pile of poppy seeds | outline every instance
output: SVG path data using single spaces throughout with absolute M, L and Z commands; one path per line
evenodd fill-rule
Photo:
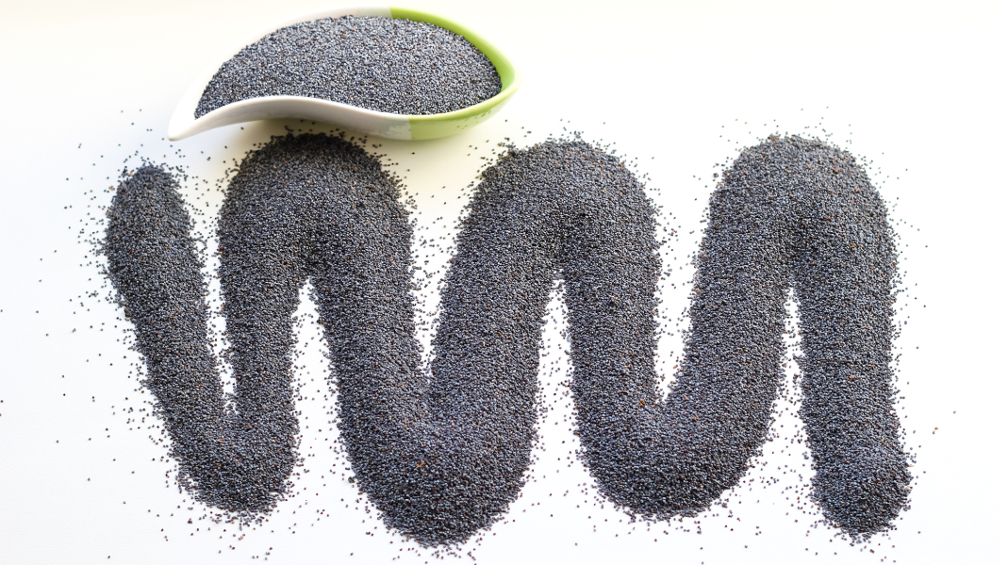
M 376 111 L 398 114 L 435 114 L 453 111 L 480 103 L 498 94 L 503 84 L 491 60 L 463 37 L 433 24 L 383 17 L 344 16 L 297 23 L 277 30 L 247 46 L 220 67 L 207 86 L 195 111 L 196 118 L 234 102 L 266 96 L 299 96 L 329 100 Z
M 897 256 L 883 201 L 850 154 L 815 140 L 773 137 L 742 152 L 712 195 L 706 231 L 697 259 L 685 353 L 666 397 L 656 389 L 657 282 L 662 273 L 653 207 L 641 184 L 617 157 L 579 140 L 551 140 L 524 150 L 512 147 L 484 172 L 467 210 L 442 287 L 439 320 L 429 367 L 423 366 L 416 332 L 412 224 L 401 202 L 400 183 L 363 149 L 339 137 L 304 134 L 279 137 L 247 156 L 229 186 L 219 221 L 220 277 L 236 392 L 227 404 L 209 336 L 203 263 L 176 182 L 166 170 L 146 165 L 124 179 L 109 210 L 105 245 L 109 274 L 136 333 L 136 347 L 146 359 L 147 386 L 154 394 L 184 480 L 201 501 L 241 516 L 266 513 L 285 492 L 296 459 L 292 320 L 303 284 L 311 282 L 331 362 L 330 386 L 337 392 L 340 431 L 357 485 L 373 501 L 387 525 L 427 546 L 460 544 L 501 518 L 523 486 L 536 432 L 542 328 L 554 280 L 564 280 L 577 426 L 584 461 L 603 496 L 633 515 L 655 520 L 700 513 L 740 481 L 763 446 L 783 374 L 785 303 L 791 288 L 798 297 L 802 336 L 802 416 L 816 471 L 812 491 L 827 520 L 855 538 L 886 530 L 907 502 L 909 464 L 900 444 L 890 355 Z

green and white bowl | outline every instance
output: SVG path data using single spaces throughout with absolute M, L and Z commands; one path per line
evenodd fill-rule
M 297 118 L 323 122 L 385 138 L 408 140 L 434 139 L 455 134 L 480 124 L 497 112 L 517 90 L 521 80 L 519 71 L 509 59 L 491 43 L 466 27 L 440 16 L 405 8 L 369 5 L 340 7 L 301 15 L 278 23 L 251 36 L 229 51 L 206 70 L 184 94 L 169 123 L 167 135 L 170 140 L 180 140 L 211 129 L 234 124 L 266 119 Z M 348 15 L 389 17 L 429 23 L 449 30 L 462 36 L 489 58 L 499 73 L 503 87 L 497 95 L 481 103 L 451 112 L 427 115 L 409 115 L 380 112 L 322 99 L 297 96 L 269 96 L 239 101 L 214 110 L 196 119 L 195 110 L 206 87 L 220 67 L 245 47 L 277 29 L 297 23 L 324 18 L 334 18 Z

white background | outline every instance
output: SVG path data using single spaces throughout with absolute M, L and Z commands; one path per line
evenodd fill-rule
M 569 455 L 575 447 L 569 405 L 559 386 L 568 364 L 554 319 L 542 378 L 546 397 L 560 399 L 540 422 L 541 445 L 524 493 L 501 523 L 466 548 L 479 562 L 808 563 L 976 563 L 993 561 L 997 504 L 997 370 L 996 225 L 998 182 L 990 172 L 998 159 L 998 10 L 990 2 L 583 2 L 426 0 L 409 4 L 466 23 L 505 50 L 525 74 L 522 89 L 493 121 L 457 137 L 421 143 L 387 142 L 378 149 L 415 194 L 421 236 L 451 240 L 467 187 L 505 136 L 522 146 L 568 129 L 616 146 L 665 210 L 662 222 L 682 234 L 664 256 L 676 269 L 664 290 L 663 323 L 674 326 L 686 303 L 691 268 L 682 266 L 697 242 L 712 176 L 743 147 L 773 132 L 819 136 L 867 159 L 870 174 L 890 203 L 903 254 L 902 335 L 897 341 L 901 415 L 917 460 L 911 506 L 891 533 L 854 546 L 821 525 L 802 488 L 809 475 L 803 445 L 787 443 L 798 425 L 792 407 L 783 399 L 774 430 L 779 433 L 725 508 L 682 522 L 630 524 L 626 514 L 596 505 L 591 479 Z M 162 140 L 173 105 L 205 65 L 248 33 L 295 14 L 331 6 L 331 1 L 3 2 L 0 21 L 0 108 L 4 114 L 0 158 L 0 563 L 244 563 L 266 558 L 277 563 L 384 563 L 395 557 L 419 564 L 436 557 L 384 529 L 348 483 L 323 401 L 325 362 L 314 346 L 301 348 L 305 470 L 295 480 L 297 493 L 257 530 L 213 523 L 176 486 L 153 420 L 135 422 L 148 396 L 138 390 L 126 331 L 84 238 L 95 232 L 127 155 L 188 166 L 187 198 L 211 219 L 222 197 L 214 187 L 244 151 L 289 127 L 322 128 L 293 121 L 232 126 L 173 144 Z M 664 358 L 681 347 L 680 335 L 673 330 L 660 344 Z M 316 335 L 306 306 L 303 345 Z M 440 265 L 450 251 L 427 259 Z

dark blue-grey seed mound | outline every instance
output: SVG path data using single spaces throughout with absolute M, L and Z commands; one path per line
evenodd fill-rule
M 128 318 L 135 324 L 136 348 L 145 358 L 147 377 L 144 384 L 156 397 L 156 407 L 172 440 L 172 456 L 179 462 L 181 480 L 193 487 L 203 502 L 237 514 L 263 512 L 273 505 L 275 495 L 282 493 L 295 460 L 293 447 L 298 428 L 292 409 L 288 375 L 290 334 L 277 324 L 253 335 L 252 343 L 241 339 L 234 355 L 254 358 L 253 368 L 241 363 L 236 375 L 239 382 L 236 398 L 237 411 L 228 410 L 208 335 L 207 286 L 200 273 L 203 263 L 191 234 L 192 224 L 172 176 L 164 170 L 147 164 L 122 181 L 109 208 L 104 251 L 108 260 L 108 272 Z M 281 301 L 273 300 L 266 309 L 248 312 L 235 310 L 236 296 L 228 305 L 230 330 L 245 331 L 242 320 L 268 320 Z
M 653 243 L 651 212 L 634 203 L 641 197 L 613 194 L 609 182 L 601 187 L 608 200 L 582 209 L 571 225 L 584 226 L 564 263 L 574 366 L 573 389 L 579 408 L 579 426 L 585 459 L 604 493 L 612 500 L 650 518 L 698 513 L 739 481 L 762 446 L 783 372 L 781 366 L 786 296 L 791 288 L 799 299 L 803 343 L 803 418 L 816 470 L 813 492 L 827 519 L 854 537 L 885 530 L 905 505 L 910 474 L 900 443 L 890 362 L 896 254 L 884 204 L 855 160 L 847 153 L 814 140 L 775 137 L 742 153 L 711 198 L 707 230 L 698 257 L 685 355 L 668 397 L 658 397 L 654 368 L 654 288 L 659 266 Z M 592 201 L 576 192 L 572 195 L 583 203 Z
M 479 272 L 502 269 L 509 283 L 486 289 L 456 310 L 467 311 L 469 302 L 486 302 L 493 311 L 546 299 L 541 292 L 559 271 L 565 280 L 573 370 L 572 388 L 578 408 L 578 430 L 587 464 L 607 498 L 645 518 L 696 514 L 737 484 L 764 442 L 782 375 L 784 304 L 791 287 L 799 297 L 804 339 L 803 416 L 817 471 L 813 489 L 827 518 L 850 534 L 862 536 L 885 529 L 906 503 L 907 461 L 899 443 L 890 362 L 896 255 L 884 205 L 851 155 L 813 140 L 773 138 L 741 154 L 712 198 L 706 235 L 699 253 L 685 354 L 669 396 L 658 395 L 655 367 L 656 283 L 660 273 L 653 210 L 638 182 L 618 160 L 583 143 L 548 143 L 523 151 L 513 150 L 485 173 L 460 240 L 448 289 L 484 279 Z M 464 275 L 460 269 L 464 259 L 484 266 Z M 511 322 L 523 319 L 521 310 L 501 316 Z
M 556 278 L 564 279 L 578 424 L 584 460 L 606 498 L 636 514 L 655 519 L 698 513 L 738 483 L 763 445 L 782 374 L 784 304 L 789 288 L 799 297 L 804 341 L 802 414 L 816 469 L 814 493 L 828 519 L 854 537 L 884 530 L 906 504 L 909 473 L 899 441 L 890 362 L 896 255 L 882 200 L 849 154 L 816 141 L 775 137 L 742 153 L 711 198 L 709 224 L 699 253 L 684 360 L 667 397 L 658 393 L 655 367 L 657 282 L 661 272 L 652 204 L 638 181 L 619 159 L 581 141 L 551 141 L 523 150 L 512 148 L 484 173 L 469 205 L 443 287 L 431 367 L 422 367 L 414 319 L 410 223 L 397 184 L 365 150 L 334 136 L 303 135 L 278 138 L 246 157 L 230 186 L 219 222 L 220 271 L 236 386 L 234 409 L 227 412 L 208 340 L 201 265 L 175 184 L 166 172 L 147 166 L 123 182 L 110 209 L 106 243 L 109 271 L 147 362 L 148 380 L 174 443 L 173 453 L 201 500 L 237 513 L 265 512 L 283 492 L 294 461 L 298 428 L 292 401 L 292 317 L 302 285 L 311 280 L 332 364 L 331 385 L 338 391 L 339 427 L 357 483 L 379 509 L 386 524 L 427 546 L 461 543 L 502 516 L 523 485 L 535 432 L 540 344 L 549 295 Z
M 804 423 L 816 471 L 813 481 L 814 495 L 826 518 L 853 536 L 865 536 L 886 529 L 906 504 L 910 477 L 907 458 L 900 445 L 900 424 L 893 407 L 895 393 L 891 360 L 897 255 L 885 204 L 863 170 L 850 154 L 815 140 L 773 137 L 758 146 L 745 150 L 726 173 L 723 186 L 713 195 L 708 229 L 698 268 L 691 345 L 715 343 L 714 354 L 722 373 L 739 372 L 745 364 L 742 353 L 708 336 L 700 336 L 699 319 L 725 320 L 728 312 L 745 308 L 748 316 L 771 316 L 776 307 L 774 288 L 791 286 L 798 297 L 803 356 L 798 362 L 802 372 L 803 402 L 799 413 Z M 733 334 L 742 332 L 738 319 L 730 319 Z M 778 368 L 768 357 L 766 374 Z M 758 321 L 758 327 L 765 332 L 767 322 Z M 734 287 L 747 290 L 737 295 Z
M 220 67 L 207 86 L 195 111 L 195 118 L 232 103 L 265 96 L 289 95 L 329 100 L 376 111 L 398 114 L 435 114 L 453 111 L 485 101 L 499 93 L 502 85 L 498 72 L 490 60 L 462 36 L 432 24 L 384 17 L 345 16 L 303 22 L 278 29 L 246 47 Z

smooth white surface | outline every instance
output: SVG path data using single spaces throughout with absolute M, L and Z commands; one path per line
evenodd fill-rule
M 664 288 L 663 314 L 672 328 L 686 304 L 690 266 L 680 267 L 697 243 L 713 175 L 744 146 L 774 131 L 822 136 L 871 161 L 869 172 L 891 204 L 904 255 L 903 334 L 898 343 L 903 424 L 918 455 L 911 507 L 892 534 L 855 548 L 823 527 L 812 529 L 813 506 L 796 502 L 799 473 L 808 478 L 803 446 L 775 440 L 730 501 L 733 518 L 706 516 L 671 524 L 629 524 L 624 513 L 594 506 L 593 481 L 572 457 L 571 411 L 560 385 L 568 363 L 554 320 L 542 375 L 545 397 L 559 400 L 541 421 L 542 445 L 528 484 L 504 521 L 470 547 L 478 563 L 985 563 L 995 559 L 997 440 L 996 405 L 999 372 L 993 359 L 1000 313 L 996 292 L 997 131 L 997 8 L 989 2 L 691 2 L 607 3 L 514 1 L 499 4 L 429 0 L 411 5 L 461 21 L 503 47 L 524 73 L 520 94 L 487 124 L 453 138 L 415 143 L 386 141 L 376 149 L 415 193 L 420 238 L 434 239 L 444 252 L 427 258 L 431 269 L 448 259 L 466 187 L 505 137 L 521 145 L 575 129 L 628 155 L 631 169 L 647 176 L 667 228 L 682 233 L 666 258 L 677 267 Z M 254 30 L 295 14 L 332 6 L 331 1 L 6 3 L 0 23 L 0 103 L 8 110 L 0 150 L 0 259 L 0 563 L 247 563 L 256 556 L 280 563 L 424 563 L 433 555 L 387 533 L 348 484 L 324 403 L 326 366 L 308 330 L 303 337 L 303 452 L 308 470 L 295 479 L 299 495 L 283 503 L 265 528 L 235 533 L 234 527 L 197 520 L 205 512 L 174 486 L 163 448 L 152 443 L 131 367 L 138 357 L 125 346 L 120 312 L 102 299 L 110 291 L 77 236 L 95 231 L 125 158 L 137 155 L 190 168 L 186 194 L 200 221 L 213 218 L 222 199 L 213 186 L 246 150 L 289 128 L 320 128 L 297 120 L 224 127 L 175 144 L 164 140 L 169 116 L 180 96 L 210 59 Z M 666 375 L 682 341 L 674 330 L 660 343 Z M 782 438 L 798 425 L 785 403 L 779 405 Z M 780 483 L 757 486 L 774 475 Z

